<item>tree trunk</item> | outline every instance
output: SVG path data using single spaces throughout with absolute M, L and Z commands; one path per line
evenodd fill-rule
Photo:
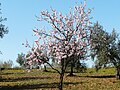
M 63 80 L 64 74 L 62 72 L 60 75 L 60 81 L 59 86 L 59 90 L 63 90 Z
M 47 67 L 46 69 L 46 65 L 44 65 L 44 72 L 48 72 Z
M 59 86 L 59 90 L 63 90 L 63 80 L 65 71 L 64 68 L 65 70 L 64 65 L 64 61 L 66 60 L 62 60 L 61 63 L 61 72 L 59 73 L 60 75 L 60 79 Z
M 116 79 L 120 79 L 120 67 L 119 67 L 117 68 L 116 69 Z
M 70 70 L 70 72 L 68 76 L 74 76 L 73 71 L 74 65 L 73 67 L 74 63 L 75 62 L 71 61 Z
M 71 62 L 71 68 L 69 76 L 73 76 L 74 75 L 73 72 L 73 64 Z

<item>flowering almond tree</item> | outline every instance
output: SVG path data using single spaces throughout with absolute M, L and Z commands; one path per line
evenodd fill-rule
M 30 56 L 28 57 L 27 58 L 29 64 L 31 65 L 33 61 L 37 61 L 43 63 L 47 63 L 53 69 L 59 73 L 60 77 L 59 89 L 62 90 L 63 86 L 63 79 L 65 71 L 67 66 L 71 61 L 71 60 L 75 60 L 75 57 L 79 57 L 83 56 L 87 54 L 88 47 L 90 39 L 90 35 L 91 31 L 90 29 L 91 21 L 90 23 L 91 16 L 90 18 L 91 9 L 85 10 L 86 4 L 85 2 L 83 6 L 82 2 L 81 4 L 74 7 L 74 9 L 70 9 L 70 12 L 66 15 L 61 14 L 63 13 L 59 13 L 55 10 L 51 9 L 51 12 L 46 11 L 42 11 L 41 14 L 41 20 L 48 22 L 51 26 L 52 29 L 48 31 L 43 29 L 41 30 L 37 30 L 39 29 L 33 30 L 33 31 L 38 38 L 35 42 L 36 44 L 32 50 Z M 54 58 L 54 60 L 60 64 L 60 68 L 59 70 L 53 67 L 49 62 L 50 58 Z

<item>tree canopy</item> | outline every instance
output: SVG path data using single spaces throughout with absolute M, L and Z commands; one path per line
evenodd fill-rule
M 47 11 L 42 11 L 41 13 L 40 20 L 46 21 L 51 27 L 51 30 L 48 30 L 51 32 L 49 32 L 43 28 L 39 30 L 40 29 L 37 29 L 33 30 L 35 34 L 38 38 L 39 39 L 35 40 L 35 45 L 30 56 L 30 57 L 27 58 L 29 64 L 31 64 L 35 61 L 43 62 L 46 63 L 51 66 L 51 68 L 58 72 L 60 76 L 60 88 L 58 89 L 62 90 L 63 79 L 65 71 L 69 63 L 73 60 L 78 60 L 74 58 L 77 57 L 79 58 L 87 53 L 90 37 L 91 29 L 90 27 L 91 23 L 90 19 L 91 19 L 90 15 L 91 13 L 91 9 L 86 10 L 86 1 L 82 6 L 82 4 L 75 6 L 75 8 L 70 10 L 70 11 L 68 14 L 64 15 L 63 14 L 56 11 L 57 10 L 52 9 L 51 12 Z M 55 61 L 60 64 L 60 69 L 57 69 L 53 67 L 52 66 L 48 61 L 49 61 L 51 57 L 54 58 Z M 33 59 L 32 59 L 33 57 L 37 57 Z M 44 43 L 41 43 L 42 42 Z M 27 44 L 28 46 L 28 43 Z M 40 51 L 42 52 L 39 52 Z
M 2 23 L 7 20 L 7 18 L 3 18 L 2 15 L 1 8 L 0 11 L 0 16 L 1 14 L 0 19 L 0 37 L 3 38 L 5 33 L 6 35 L 8 32 L 8 27 L 7 27 Z M 1 2 L 0 5 L 1 7 Z
M 112 63 L 117 70 L 117 74 L 118 73 L 120 73 L 120 41 L 116 32 L 115 33 L 115 29 L 113 29 L 112 33 L 110 33 L 106 32 L 100 24 L 98 24 L 98 22 L 92 27 L 93 31 L 91 35 L 91 56 L 94 60 L 95 57 L 96 61 L 95 59 L 95 65 L 97 69 L 97 70 L 101 68 L 102 67 L 107 66 L 105 65 L 110 64 Z M 120 79 L 120 75 L 118 74 L 119 76 Z

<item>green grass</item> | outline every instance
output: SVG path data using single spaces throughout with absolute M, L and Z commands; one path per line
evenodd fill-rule
M 28 73 L 26 70 L 4 70 L 1 72 L 0 73 L 0 89 L 8 89 L 8 88 L 12 90 L 13 89 L 30 90 L 28 89 L 39 90 L 58 90 L 59 74 L 54 72 L 43 72 L 39 70 L 35 70 L 35 69 Z M 67 73 L 65 74 L 64 81 L 64 89 L 62 90 L 120 90 L 120 80 L 116 80 L 115 75 L 115 69 L 113 68 L 109 68 L 105 69 L 101 69 L 100 71 L 96 72 L 95 73 L 95 69 L 88 69 L 86 73 L 75 73 L 76 76 L 72 77 L 66 76 L 69 74 Z M 51 69 L 48 70 L 51 71 Z

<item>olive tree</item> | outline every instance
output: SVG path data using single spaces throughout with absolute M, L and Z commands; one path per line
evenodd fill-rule
M 91 56 L 94 60 L 94 58 L 96 59 L 95 62 L 95 66 L 98 71 L 101 67 L 107 66 L 105 65 L 109 64 L 113 64 L 116 69 L 116 73 L 117 71 L 116 76 L 119 80 L 120 78 L 120 42 L 118 38 L 118 36 L 114 29 L 113 29 L 112 33 L 109 34 L 109 33 L 105 31 L 101 25 L 97 22 L 92 28 L 93 30 L 91 31 L 93 31 L 91 35 Z

